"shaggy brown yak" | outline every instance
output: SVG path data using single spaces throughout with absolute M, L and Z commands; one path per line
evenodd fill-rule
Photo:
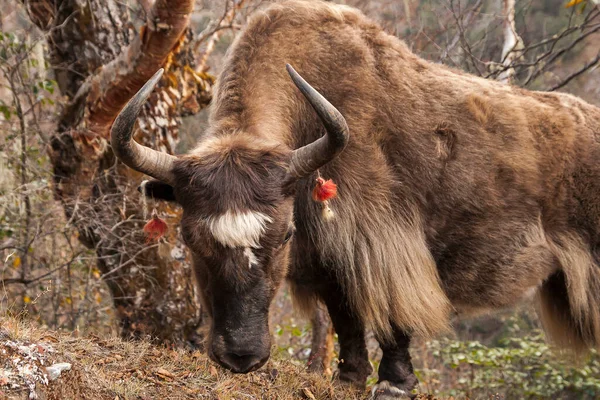
M 155 75 L 124 109 L 111 129 L 114 153 L 128 166 L 156 178 L 145 187 L 146 195 L 178 202 L 183 207 L 182 234 L 193 255 L 195 271 L 205 305 L 213 317 L 208 352 L 217 363 L 238 373 L 259 369 L 270 355 L 269 306 L 277 289 L 286 277 L 300 306 L 309 310 L 316 300 L 326 303 L 341 345 L 340 379 L 363 385 L 370 370 L 363 332 L 368 328 L 377 332 L 383 352 L 375 394 L 376 398 L 401 398 L 417 385 L 408 350 L 410 337 L 446 331 L 452 314 L 463 315 L 507 307 L 534 293 L 549 338 L 578 350 L 600 345 L 600 143 L 600 109 L 567 94 L 533 92 L 472 76 L 416 57 L 404 44 L 352 8 L 319 2 L 287 1 L 257 13 L 231 47 L 214 94 L 209 129 L 191 153 L 175 157 L 146 148 L 130 140 L 136 116 L 159 77 Z M 330 221 L 322 218 L 321 205 L 310 198 L 317 174 L 338 184 L 338 196 L 330 204 L 335 216 Z M 294 66 L 312 87 L 290 68 L 286 71 L 286 62 Z

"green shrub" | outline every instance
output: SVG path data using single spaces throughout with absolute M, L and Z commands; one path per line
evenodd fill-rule
M 449 339 L 428 342 L 428 353 L 440 364 L 438 369 L 422 369 L 417 372 L 419 378 L 426 386 L 433 387 L 428 381 L 439 382 L 444 377 L 453 380 L 437 386 L 436 394 L 443 396 L 465 396 L 472 399 L 485 398 L 498 394 L 507 399 L 600 399 L 600 356 L 597 351 L 593 351 L 582 360 L 577 361 L 567 355 L 551 348 L 545 341 L 541 331 L 535 330 L 522 337 L 512 337 L 501 339 L 497 347 L 488 347 L 476 341 L 460 341 Z

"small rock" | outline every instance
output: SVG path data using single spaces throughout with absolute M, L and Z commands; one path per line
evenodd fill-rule
M 178 247 L 174 247 L 171 251 L 171 257 L 176 260 L 179 261 L 181 261 L 185 259 L 185 252 L 183 248 Z
M 45 368 L 48 375 L 49 380 L 52 381 L 56 379 L 60 376 L 62 371 L 67 371 L 71 369 L 71 364 L 69 363 L 57 363 Z
M 276 369 L 272 369 L 269 373 L 270 379 L 273 381 L 275 381 L 277 378 L 279 374 L 278 370 Z

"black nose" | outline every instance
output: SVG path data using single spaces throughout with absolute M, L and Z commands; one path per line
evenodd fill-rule
M 251 372 L 261 367 L 267 360 L 259 355 L 250 353 L 247 354 L 230 352 L 222 355 L 218 360 L 221 365 L 235 373 L 246 373 Z

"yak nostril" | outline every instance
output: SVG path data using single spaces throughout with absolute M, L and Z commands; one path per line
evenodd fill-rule
M 218 333 L 214 333 L 208 350 L 209 357 L 223 367 L 235 373 L 248 373 L 256 370 L 266 363 L 270 355 L 270 343 L 263 344 L 260 337 L 246 340 L 236 340 L 230 337 L 226 337 Z M 261 342 L 259 346 L 255 342 Z
M 245 373 L 256 369 L 261 362 L 261 358 L 253 354 L 240 354 L 233 352 L 224 354 L 224 360 L 231 368 L 233 372 Z
M 218 362 L 224 367 L 230 370 L 235 373 L 247 373 L 255 370 L 259 368 L 263 365 L 266 360 L 255 354 L 241 354 L 233 352 L 228 352 L 219 357 L 216 357 Z

